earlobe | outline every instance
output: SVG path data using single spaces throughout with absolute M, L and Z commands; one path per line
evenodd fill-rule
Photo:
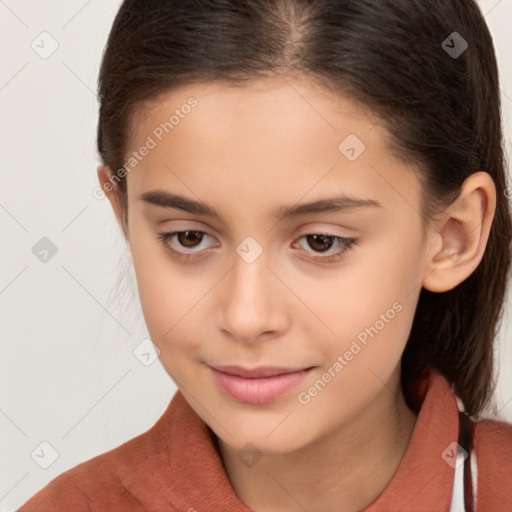
M 474 271 L 482 260 L 488 240 L 496 205 L 496 190 L 494 182 L 488 173 L 482 172 L 477 172 L 468 177 L 462 185 L 461 192 L 455 201 L 443 212 L 433 228 L 432 235 L 434 243 L 428 245 L 434 249 L 427 256 L 423 287 L 432 292 L 444 292 L 452 289 L 469 277 Z

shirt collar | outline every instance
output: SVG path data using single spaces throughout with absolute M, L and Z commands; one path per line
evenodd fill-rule
M 149 458 L 155 480 L 162 494 L 179 510 L 222 510 L 226 512 L 252 512 L 236 495 L 227 476 L 222 459 L 217 449 L 212 432 L 187 402 L 182 393 L 177 391 L 166 410 L 150 432 L 159 439 L 159 443 L 149 443 L 155 449 Z M 456 400 L 446 379 L 433 369 L 417 388 L 418 397 L 422 402 L 408 448 L 394 476 L 384 491 L 361 512 L 379 512 L 395 510 L 402 512 L 437 511 L 449 511 L 455 469 L 442 457 L 448 447 L 458 439 L 458 409 Z

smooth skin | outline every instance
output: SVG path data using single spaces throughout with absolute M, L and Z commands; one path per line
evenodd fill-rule
M 142 146 L 155 129 L 192 96 L 199 102 L 128 174 L 128 222 L 125 227 L 115 187 L 106 193 L 130 246 L 145 321 L 152 340 L 160 349 L 160 361 L 197 414 L 213 431 L 231 483 L 239 498 L 254 511 L 355 512 L 370 504 L 388 485 L 402 460 L 415 426 L 416 415 L 405 403 L 400 384 L 400 359 L 410 332 L 421 287 L 438 293 L 450 290 L 466 279 L 482 260 L 495 210 L 496 190 L 491 176 L 482 170 L 468 177 L 458 198 L 424 230 L 420 212 L 421 188 L 414 166 L 398 160 L 387 147 L 387 132 L 369 110 L 342 97 L 335 97 L 310 79 L 262 80 L 235 89 L 223 83 L 189 84 L 146 105 L 137 119 L 129 153 Z M 309 378 L 274 401 L 260 405 L 237 402 L 217 387 L 207 364 L 299 368 L 315 367 Z M 397 302 L 402 308 L 379 331 L 306 405 L 298 400 L 347 350 L 358 335 L 375 324 Z M 380 206 L 362 206 L 336 212 L 322 212 L 277 220 L 269 213 L 274 209 L 344 194 L 379 202 Z M 220 218 L 153 205 L 140 199 L 141 194 L 156 189 L 206 203 L 218 211 Z M 324 247 L 307 235 L 313 234 L 355 238 L 358 242 L 331 263 L 313 259 L 331 256 L 343 247 L 332 237 Z M 174 257 L 158 238 L 158 232 L 205 231 L 190 242 L 181 235 L 166 241 L 174 250 L 194 255 L 187 261 Z M 338 146 L 352 133 L 367 147 L 354 162 L 347 159 Z M 236 250 L 249 236 L 255 240 L 263 252 L 250 264 Z M 106 191 L 111 170 L 101 164 L 98 169 L 99 182 Z M 254 465 L 245 465 L 241 454 L 262 455 Z

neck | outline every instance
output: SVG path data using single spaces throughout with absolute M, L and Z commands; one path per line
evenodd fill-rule
M 233 489 L 241 501 L 255 512 L 273 512 L 277 510 L 323 512 L 341 509 L 345 512 L 358 512 L 377 498 L 390 482 L 397 470 L 409 443 L 417 417 L 405 404 L 398 372 L 357 418 L 296 451 L 282 454 L 264 454 L 255 466 L 248 468 L 239 462 L 236 452 L 218 437 L 217 444 Z

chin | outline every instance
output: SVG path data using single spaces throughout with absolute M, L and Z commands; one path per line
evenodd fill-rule
M 221 438 L 225 444 L 229 445 L 234 451 L 260 454 L 265 455 L 276 455 L 295 452 L 315 440 L 308 431 L 308 427 L 303 423 L 300 425 L 294 425 L 288 424 L 286 419 L 281 425 L 276 428 L 279 422 L 266 423 L 258 426 L 253 423 L 230 424 L 227 430 L 233 433 L 236 432 L 233 437 L 226 435 L 226 432 L 220 429 L 221 436 L 216 432 L 217 436 Z

